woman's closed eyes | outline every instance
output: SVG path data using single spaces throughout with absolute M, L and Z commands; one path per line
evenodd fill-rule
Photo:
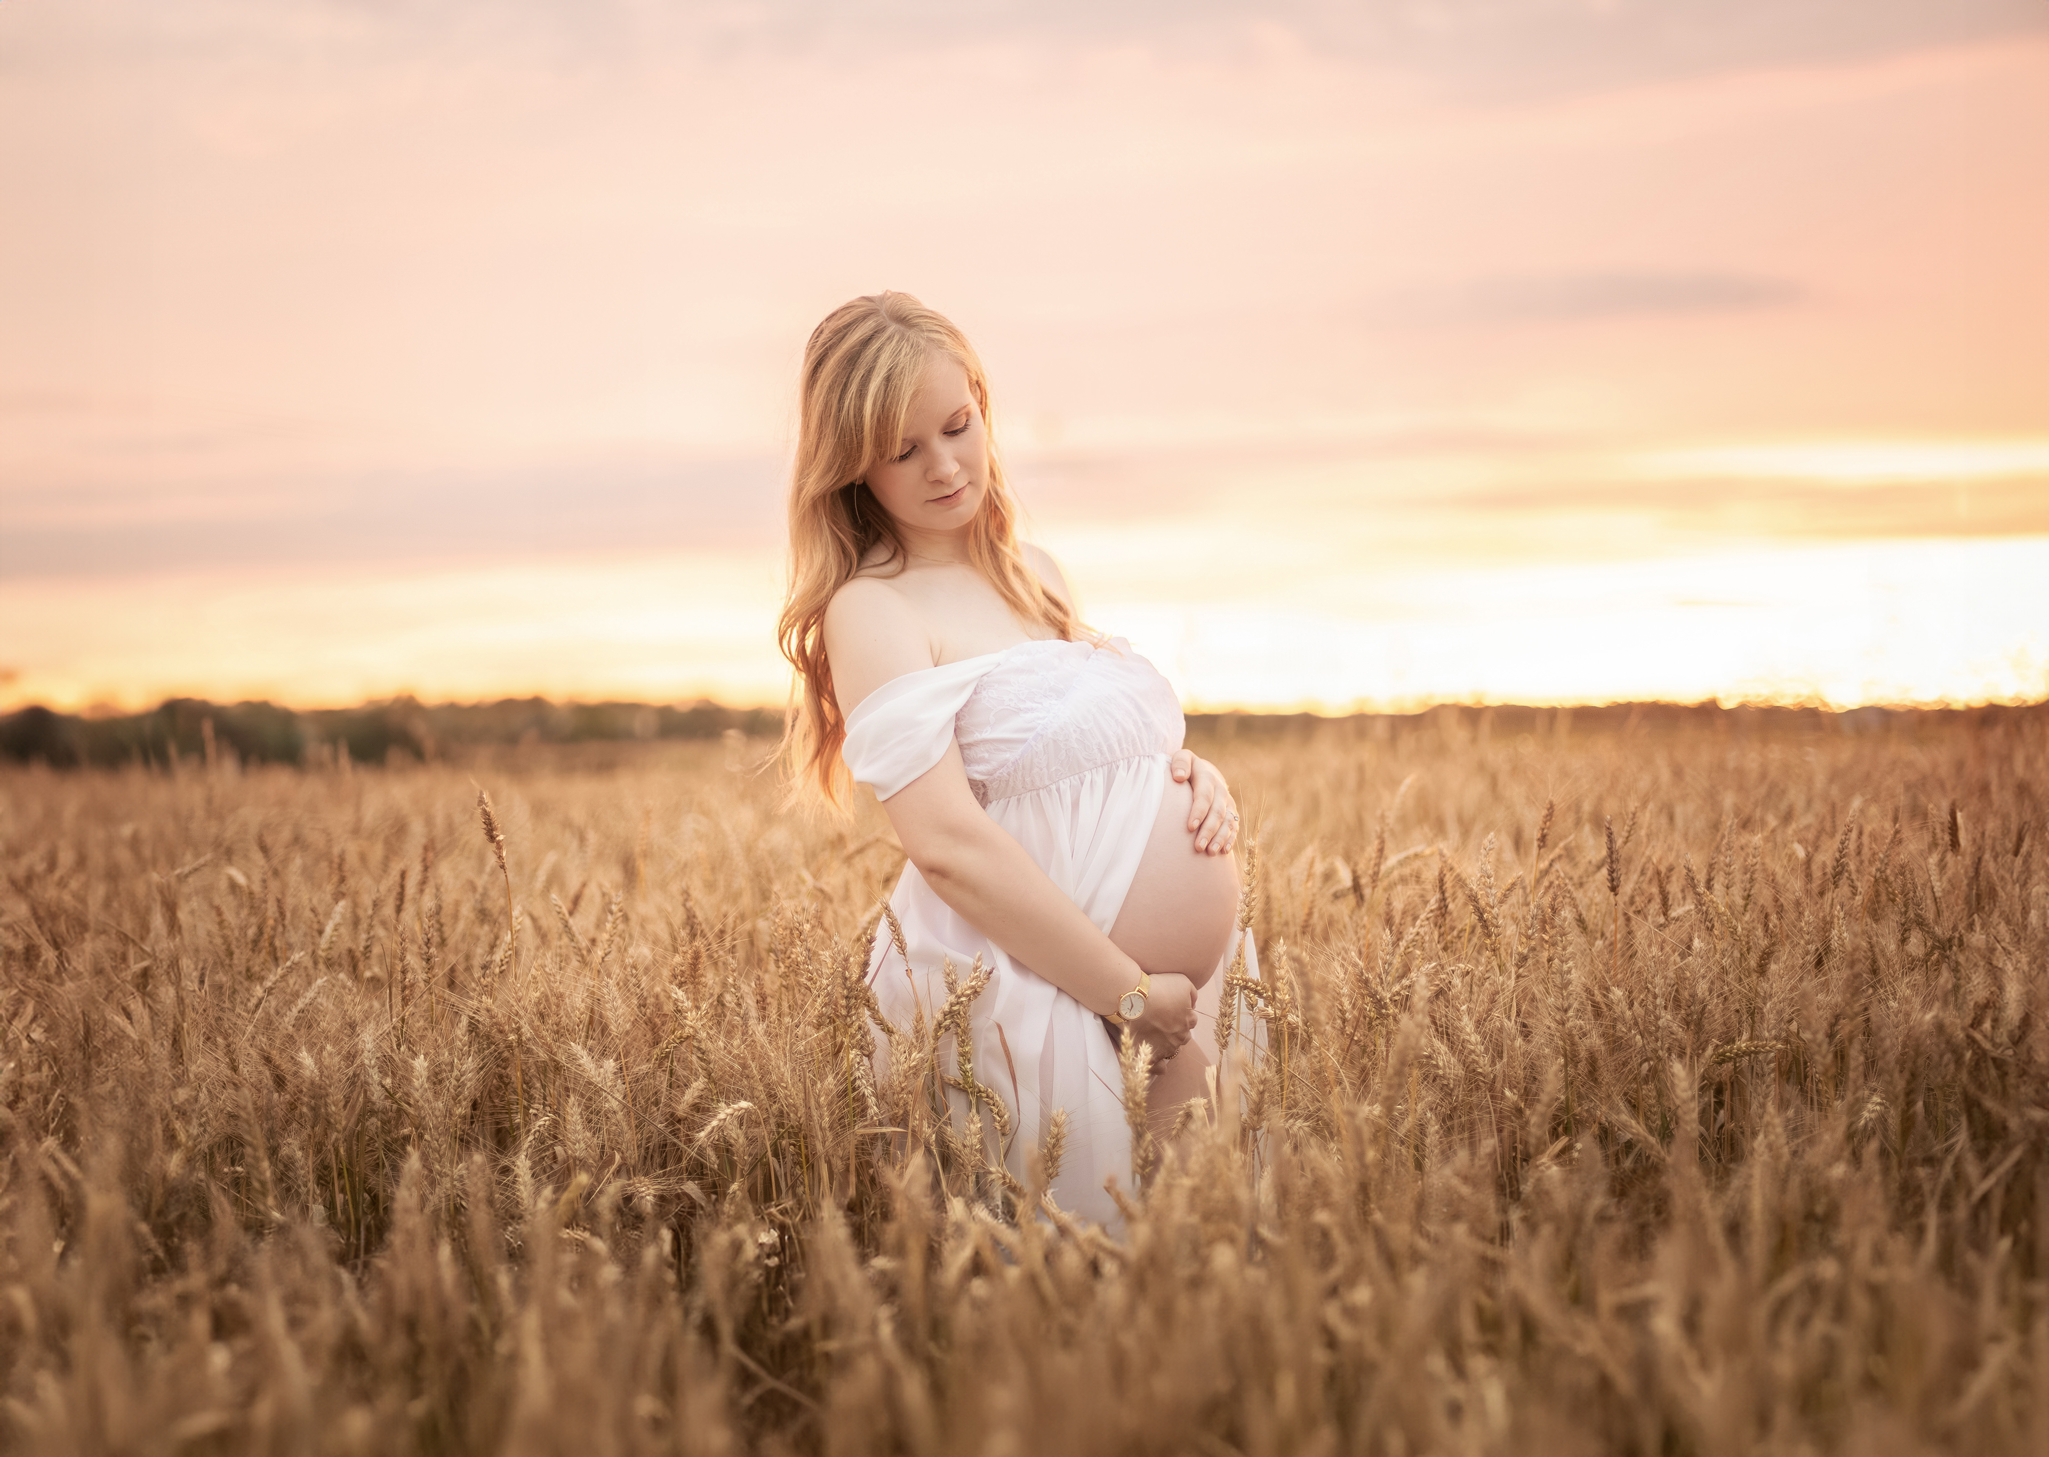
M 959 424 L 945 429 L 942 433 L 949 437 L 956 437 L 964 433 L 972 422 L 972 416 L 963 418 Z M 914 442 L 904 448 L 900 454 L 889 458 L 889 463 L 894 464 L 906 462 L 917 449 Z

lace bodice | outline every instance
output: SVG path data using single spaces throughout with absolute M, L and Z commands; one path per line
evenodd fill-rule
M 1024 643 L 1008 651 L 980 681 L 955 718 L 955 730 L 975 797 L 985 805 L 1118 761 L 1180 748 L 1185 725 L 1176 696 L 1164 676 L 1125 645 L 1098 647 L 1087 642 Z
M 1104 644 L 1047 640 L 1024 642 L 998 653 L 905 675 L 876 690 L 849 715 L 845 756 L 856 777 L 886 799 L 943 757 L 947 742 L 958 741 L 972 790 L 985 806 L 1109 764 L 1179 749 L 1185 729 L 1178 701 L 1167 679 L 1119 638 Z

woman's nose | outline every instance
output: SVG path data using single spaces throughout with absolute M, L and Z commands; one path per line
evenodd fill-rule
M 949 480 L 958 472 L 959 464 L 956 458 L 949 452 L 942 450 L 936 450 L 928 454 L 928 479 L 938 483 Z

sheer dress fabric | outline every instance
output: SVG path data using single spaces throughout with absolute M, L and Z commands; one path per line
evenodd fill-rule
M 1170 782 L 1169 756 L 1182 745 L 1185 722 L 1168 680 L 1120 638 L 1102 642 L 1035 640 L 996 653 L 902 675 L 875 690 L 849 713 L 843 755 L 855 779 L 886 800 L 932 768 L 957 741 L 974 797 L 1096 925 L 1108 934 L 1124 902 Z M 1012 1173 L 1023 1179 L 1027 1152 L 1040 1142 L 1053 1109 L 1067 1109 L 1066 1153 L 1051 1192 L 1060 1207 L 1114 1227 L 1119 1215 L 1103 1184 L 1110 1175 L 1131 1191 L 1130 1149 L 1117 1053 L 1099 1017 L 993 943 L 941 901 L 914 865 L 907 863 L 889 901 L 905 935 L 910 965 L 897 955 L 886 923 L 878 929 L 867 973 L 887 1019 L 905 1028 L 921 1006 L 928 1020 L 947 1000 L 941 967 L 949 957 L 963 975 L 978 955 L 993 976 L 970 1013 L 975 1076 L 1009 1105 L 1015 1131 L 1007 1156 Z M 1216 1063 L 1215 1020 L 1222 975 L 1217 974 L 1198 997 L 1198 1038 Z M 878 1072 L 886 1071 L 888 1044 L 877 1037 Z M 967 1111 L 965 1095 L 949 1091 L 957 1118 Z M 1256 975 L 1252 941 L 1246 932 L 1247 970 Z

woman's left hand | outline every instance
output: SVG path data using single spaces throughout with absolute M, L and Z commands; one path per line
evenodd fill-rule
M 1236 804 L 1223 777 L 1214 765 L 1183 748 L 1170 756 L 1170 770 L 1175 782 L 1190 782 L 1192 790 L 1191 816 L 1188 824 L 1197 852 L 1213 855 L 1228 853 L 1236 843 L 1240 818 Z

